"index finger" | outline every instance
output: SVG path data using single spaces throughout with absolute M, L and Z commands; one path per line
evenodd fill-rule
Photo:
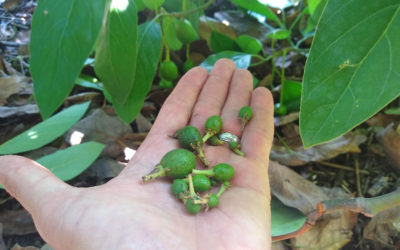
M 262 164 L 266 164 L 268 161 L 273 138 L 274 129 L 273 116 L 273 99 L 269 90 L 263 87 L 259 87 L 253 91 L 250 105 L 253 110 L 253 116 L 244 129 L 241 141 L 243 151 L 248 159 L 254 160 Z
M 180 80 L 173 91 L 169 96 L 163 105 L 151 130 L 149 136 L 152 134 L 159 134 L 172 135 L 179 129 L 183 127 L 188 123 L 192 113 L 192 111 L 201 90 L 208 77 L 208 73 L 206 69 L 199 67 L 195 67 L 186 73 Z

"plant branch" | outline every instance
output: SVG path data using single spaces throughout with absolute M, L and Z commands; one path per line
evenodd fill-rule
M 400 188 L 397 188 L 396 190 L 390 193 L 381 196 L 370 198 L 364 198 L 362 197 L 346 199 L 336 199 L 324 201 L 317 204 L 317 209 L 310 213 L 307 217 L 305 224 L 299 229 L 291 233 L 283 235 L 272 237 L 272 240 L 275 241 L 283 240 L 293 238 L 301 235 L 306 232 L 316 223 L 319 218 L 325 214 L 335 211 L 340 210 L 345 210 L 360 213 L 368 217 L 372 217 L 376 215 L 380 212 L 400 205 Z

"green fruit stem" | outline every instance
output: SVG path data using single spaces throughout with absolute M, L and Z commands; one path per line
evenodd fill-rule
M 195 151 L 197 156 L 200 160 L 207 168 L 209 167 L 209 163 L 204 154 L 204 152 L 201 146 L 198 144 L 194 149 Z
M 194 200 L 195 196 L 196 198 L 197 196 L 194 190 L 193 179 L 191 174 L 189 174 L 187 178 L 188 179 L 189 187 L 189 194 Z
M 201 170 L 197 169 L 193 169 L 192 172 L 192 174 L 200 174 L 211 177 L 215 176 L 215 174 L 213 170 L 214 169 Z
M 226 191 L 230 186 L 230 183 L 227 181 L 226 181 L 221 185 L 220 189 L 216 195 L 218 196 L 218 199 L 222 194 L 222 193 Z
M 186 44 L 186 60 L 189 60 L 190 58 L 190 44 Z
M 231 149 L 238 155 L 243 157 L 246 155 L 237 148 L 233 148 L 235 149 Z
M 142 180 L 145 182 L 147 182 L 154 179 L 166 176 L 166 171 L 163 167 L 163 166 L 159 164 L 160 165 L 156 165 L 156 167 L 148 174 L 142 177 Z
M 206 143 L 207 140 L 216 134 L 214 131 L 207 131 L 203 138 L 203 143 Z

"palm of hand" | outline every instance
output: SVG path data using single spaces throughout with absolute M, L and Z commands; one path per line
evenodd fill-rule
M 210 76 L 202 69 L 192 70 L 182 78 L 180 83 L 165 103 L 151 131 L 131 161 L 121 174 L 106 184 L 98 187 L 82 189 L 74 188 L 61 184 L 50 176 L 48 185 L 53 186 L 53 192 L 33 201 L 32 198 L 25 200 L 17 189 L 14 194 L 33 215 L 36 224 L 43 238 L 57 249 L 259 249 L 265 249 L 270 245 L 269 228 L 269 190 L 267 172 L 268 158 L 272 135 L 272 100 L 265 90 L 259 89 L 251 93 L 252 78 L 245 70 L 236 70 L 230 61 L 222 60 L 217 62 Z M 150 183 L 142 184 L 141 177 L 149 172 L 159 161 L 165 153 L 179 146 L 176 140 L 168 137 L 189 123 L 201 129 L 209 115 L 221 114 L 224 124 L 223 129 L 242 137 L 242 147 L 246 157 L 237 156 L 225 146 L 213 147 L 204 145 L 206 157 L 212 165 L 222 162 L 228 163 L 235 168 L 235 176 L 231 183 L 231 188 L 223 194 L 218 207 L 194 216 L 187 213 L 184 205 L 173 196 L 170 190 L 170 182 L 166 180 L 156 180 Z M 240 106 L 251 104 L 255 115 L 242 134 L 237 116 Z

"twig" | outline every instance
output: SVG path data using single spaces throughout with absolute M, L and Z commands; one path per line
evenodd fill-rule
M 355 171 L 355 169 L 354 168 L 342 165 L 328 162 L 322 161 L 317 163 L 320 163 L 321 165 L 328 166 L 334 168 L 340 169 L 348 171 Z M 359 173 L 362 174 L 367 174 L 368 176 L 369 172 L 370 171 L 363 170 L 359 170 Z
M 363 195 L 361 188 L 360 176 L 359 174 L 360 170 L 359 167 L 359 163 L 358 159 L 356 159 L 355 164 L 355 170 L 356 178 L 357 188 L 357 192 L 359 197 L 362 197 Z

